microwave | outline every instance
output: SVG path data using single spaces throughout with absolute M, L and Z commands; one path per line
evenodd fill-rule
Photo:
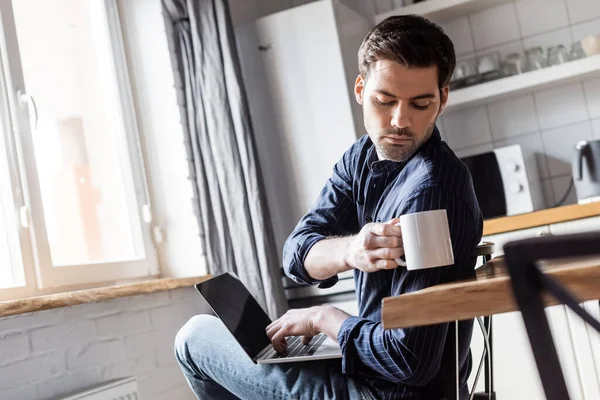
M 520 214 L 534 211 L 535 200 L 530 187 L 521 145 L 513 145 L 495 149 L 492 151 L 461 158 L 469 170 L 471 175 L 476 196 L 484 219 Z

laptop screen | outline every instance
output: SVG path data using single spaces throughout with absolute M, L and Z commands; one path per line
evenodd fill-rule
M 238 278 L 229 273 L 224 273 L 204 282 L 194 285 L 207 301 L 215 313 L 223 322 L 249 356 L 253 359 L 269 344 L 265 329 L 272 321 Z

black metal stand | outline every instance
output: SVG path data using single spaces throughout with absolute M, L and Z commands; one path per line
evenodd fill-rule
M 493 377 L 493 339 L 492 320 L 492 316 L 487 316 L 483 318 L 484 323 L 483 323 L 485 331 L 483 334 L 487 334 L 487 346 L 484 346 L 484 351 L 483 355 L 484 359 L 484 392 L 475 393 L 473 396 L 473 400 L 496 400 L 496 394 L 494 390 Z M 484 264 L 491 260 L 492 252 L 483 255 Z M 489 356 L 486 356 L 486 352 L 489 352 Z
M 540 271 L 536 263 L 540 260 L 544 260 L 576 256 L 585 256 L 600 255 L 600 232 L 592 233 L 544 237 L 529 239 L 507 243 L 504 247 L 506 261 L 511 279 L 511 283 L 517 303 L 522 315 L 547 400 L 568 400 L 569 396 L 565 381 L 544 309 L 543 293 L 548 292 L 570 308 L 586 322 L 600 332 L 600 323 L 596 320 L 581 307 L 578 300 L 557 281 Z

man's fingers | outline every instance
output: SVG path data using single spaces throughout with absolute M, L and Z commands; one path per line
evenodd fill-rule
M 310 341 L 311 341 L 313 337 L 311 336 L 306 336 L 306 335 L 301 337 L 301 341 L 303 345 L 308 345 Z
M 273 336 L 271 340 L 274 349 L 279 353 L 283 353 L 286 349 L 286 344 L 285 337 L 287 336 L 285 330 L 283 329 L 279 329 Z
M 267 326 L 266 330 L 268 330 L 274 326 L 279 323 L 280 319 L 278 319 L 272 322 Z
M 393 236 L 381 236 L 371 235 L 370 240 L 368 244 L 368 249 L 387 248 L 395 248 L 402 247 L 403 241 L 401 237 Z
M 376 262 L 378 260 L 392 260 L 396 259 L 400 257 L 404 254 L 404 249 L 400 247 L 395 248 L 380 248 L 373 250 L 369 251 L 367 254 L 368 259 L 372 262 Z
M 375 264 L 375 265 L 378 270 L 389 269 L 393 269 L 398 267 L 398 264 L 393 260 L 383 260 L 379 259 Z
M 275 334 L 275 333 L 280 330 L 281 322 L 278 320 L 268 326 L 266 330 L 267 337 L 268 337 L 270 341 Z
M 400 227 L 393 224 L 383 223 L 374 223 L 376 224 L 371 224 L 370 229 L 371 233 L 378 236 L 393 236 L 400 237 L 402 236 L 402 232 Z

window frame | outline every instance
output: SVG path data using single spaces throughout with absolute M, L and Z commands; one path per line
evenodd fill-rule
M 30 110 L 27 103 L 27 97 L 23 97 L 25 84 L 21 64 L 16 27 L 11 0 L 0 0 L 0 76 L 0 115 L 7 151 L 19 239 L 25 282 L 25 286 L 0 289 L 0 301 L 60 291 L 68 288 L 95 285 L 99 283 L 120 281 L 160 275 L 156 241 L 154 237 L 155 227 L 152 220 L 152 207 L 146 170 L 141 145 L 141 136 L 138 127 L 120 17 L 117 0 L 98 0 L 98 7 L 104 12 L 97 18 L 104 18 L 109 34 L 108 40 L 111 48 L 113 70 L 118 86 L 120 103 L 118 107 L 125 134 L 122 138 L 125 166 L 129 168 L 131 178 L 126 181 L 134 187 L 135 198 L 138 215 L 133 219 L 140 222 L 145 258 L 131 261 L 94 263 L 53 267 L 47 236 L 40 189 L 34 152 Z

